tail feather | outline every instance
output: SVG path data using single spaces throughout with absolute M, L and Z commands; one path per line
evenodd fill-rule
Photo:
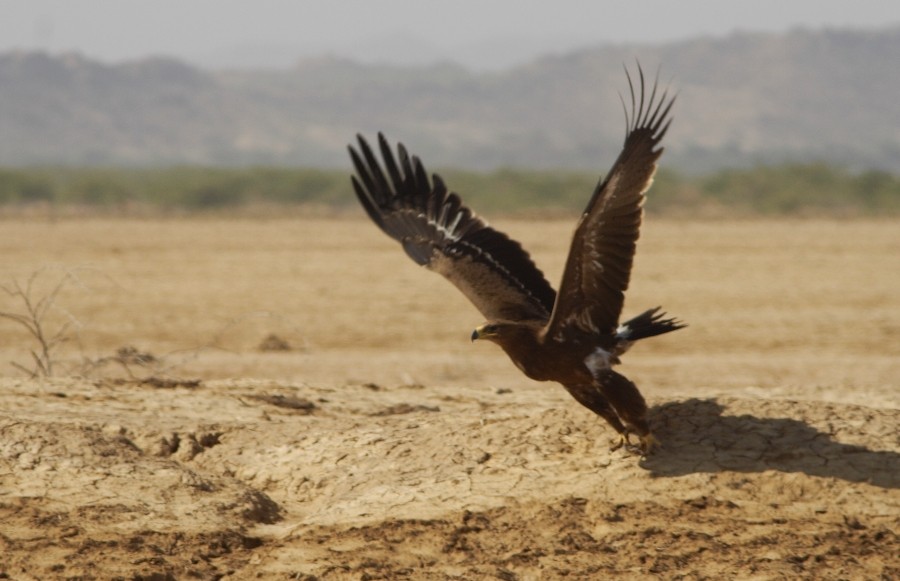
M 641 314 L 619 325 L 616 331 L 616 338 L 621 341 L 626 341 L 630 342 L 662 334 L 688 326 L 675 318 L 666 318 L 666 313 L 662 312 L 659 306 L 648 310 Z

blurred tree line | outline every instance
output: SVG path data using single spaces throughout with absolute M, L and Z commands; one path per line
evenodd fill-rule
M 43 206 L 115 212 L 134 210 L 169 212 L 239 211 L 255 207 L 320 207 L 338 210 L 357 207 L 347 171 L 269 167 L 235 168 L 192 167 L 147 168 L 77 168 L 39 167 L 0 169 L 0 208 L 12 210 Z M 823 164 L 804 164 L 722 170 L 708 175 L 687 175 L 665 169 L 658 172 L 649 196 L 648 211 L 655 214 L 686 215 L 900 215 L 900 176 L 880 171 L 857 172 Z M 600 176 L 580 172 L 503 169 L 487 173 L 452 170 L 440 172 L 450 187 L 463 195 L 465 201 L 479 212 L 530 215 L 577 212 L 582 209 Z

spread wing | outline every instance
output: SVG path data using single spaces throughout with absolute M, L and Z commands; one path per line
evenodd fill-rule
M 384 170 L 365 139 L 358 135 L 359 152 L 351 146 L 349 150 L 356 172 L 351 180 L 357 196 L 371 219 L 387 234 L 401 243 L 405 251 L 415 262 L 441 274 L 457 286 L 487 319 L 513 321 L 534 320 L 547 321 L 555 301 L 555 292 L 520 244 L 491 227 L 462 203 L 458 195 L 449 191 L 436 173 L 430 180 L 421 161 L 416 157 L 410 158 L 402 144 L 398 144 L 396 160 L 384 136 L 379 133 L 378 139 Z
M 647 98 L 643 73 L 639 67 L 639 96 L 635 96 L 635 86 L 627 70 L 631 100 L 630 112 L 624 102 L 627 130 L 623 149 L 606 178 L 599 183 L 580 220 L 574 235 L 553 314 L 548 325 L 548 336 L 559 337 L 573 333 L 614 333 L 623 305 L 624 293 L 628 286 L 642 215 L 642 207 L 646 192 L 652 183 L 657 161 L 663 150 L 659 145 L 670 124 L 669 113 L 675 98 L 668 98 L 666 90 L 658 98 L 656 82 Z

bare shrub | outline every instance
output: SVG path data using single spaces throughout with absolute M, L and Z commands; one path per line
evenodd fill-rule
M 0 285 L 0 289 L 21 307 L 17 310 L 0 311 L 0 318 L 10 321 L 24 328 L 36 345 L 29 350 L 33 365 L 32 369 L 18 362 L 11 362 L 12 366 L 32 377 L 48 377 L 53 375 L 55 364 L 55 352 L 58 347 L 72 338 L 73 329 L 79 325 L 78 321 L 70 314 L 57 306 L 56 301 L 63 288 L 75 280 L 74 275 L 68 271 L 46 292 L 41 295 L 36 283 L 46 270 L 40 268 L 29 276 L 24 286 L 17 280 L 5 285 Z M 52 310 L 63 314 L 63 321 L 49 317 Z

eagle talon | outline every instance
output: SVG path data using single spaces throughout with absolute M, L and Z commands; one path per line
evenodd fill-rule
M 632 432 L 627 431 L 620 434 L 618 438 L 613 441 L 610 448 L 611 452 L 624 448 L 628 452 L 636 455 L 645 456 L 660 446 L 659 440 L 650 433 L 638 436 L 639 443 L 632 443 L 630 439 Z
M 616 451 L 624 447 L 627 449 L 632 446 L 628 438 L 628 433 L 621 433 L 618 438 L 613 439 L 611 443 L 610 450 L 612 452 Z
M 643 449 L 640 445 L 630 444 L 625 447 L 626 451 L 633 455 L 638 456 L 643 456 L 645 453 Z

